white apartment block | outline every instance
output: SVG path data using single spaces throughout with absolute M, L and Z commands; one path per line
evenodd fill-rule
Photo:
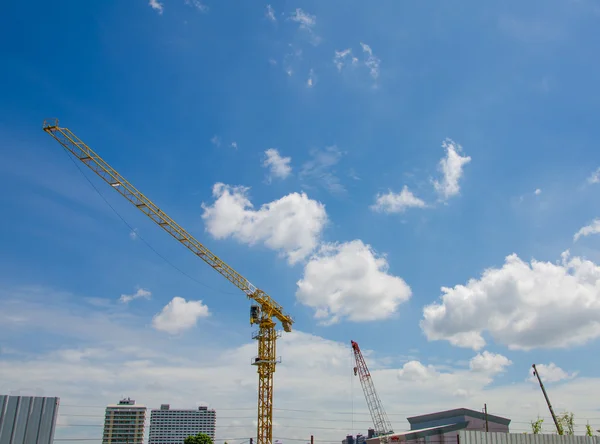
M 106 406 L 104 429 L 102 441 L 103 444 L 143 444 L 145 419 L 146 415 L 146 407 L 141 405 L 136 405 L 134 400 L 129 398 L 121 400 L 118 404 Z
M 170 404 L 162 404 L 160 409 L 151 409 L 149 437 L 148 444 L 181 444 L 186 437 L 203 433 L 215 440 L 216 414 L 215 410 L 210 410 L 204 406 L 200 406 L 197 410 L 191 409 L 170 409 Z

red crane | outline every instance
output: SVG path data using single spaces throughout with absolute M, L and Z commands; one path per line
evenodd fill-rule
M 375 436 L 380 436 L 394 433 L 393 429 L 376 391 L 369 371 L 358 344 L 354 341 L 351 341 L 352 348 L 354 353 L 356 364 L 354 368 L 354 374 L 359 376 L 361 384 L 374 425 Z

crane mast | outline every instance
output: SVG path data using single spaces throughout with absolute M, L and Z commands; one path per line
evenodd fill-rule
M 369 371 L 358 344 L 354 341 L 350 341 L 353 350 L 356 364 L 354 368 L 354 374 L 359 376 L 360 381 L 372 419 L 374 426 L 374 430 L 376 437 L 393 433 L 393 429 L 377 393 Z
M 291 332 L 294 319 L 283 311 L 283 307 L 263 291 L 256 287 L 197 240 L 131 184 L 72 132 L 66 128 L 58 127 L 58 119 L 49 119 L 43 122 L 43 130 L 59 142 L 66 151 L 93 171 L 161 228 L 246 294 L 247 297 L 256 303 L 251 306 L 250 317 L 250 324 L 258 324 L 258 330 L 252 336 L 258 343 L 258 354 L 251 362 L 256 366 L 259 377 L 258 398 L 257 444 L 272 444 L 273 394 L 273 376 L 278 360 L 276 356 L 276 341 L 279 336 L 274 319 L 280 320 L 285 332 Z
M 564 434 L 562 427 L 555 414 L 552 406 L 543 384 L 540 376 L 535 364 L 532 365 L 533 370 L 533 374 L 536 376 L 542 391 L 552 417 L 554 422 L 557 429 L 557 433 L 560 435 Z

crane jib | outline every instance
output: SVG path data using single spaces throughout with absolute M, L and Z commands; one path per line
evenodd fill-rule
M 260 306 L 260 314 L 255 305 L 251 310 L 250 323 L 259 323 L 259 332 L 252 335 L 258 342 L 258 355 L 252 359 L 252 365 L 256 365 L 259 377 L 257 431 L 257 444 L 271 444 L 273 435 L 272 430 L 273 418 L 273 377 L 275 366 L 281 360 L 275 356 L 277 335 L 273 318 L 279 319 L 285 332 L 291 332 L 294 321 L 292 317 L 285 313 L 282 306 L 264 292 L 256 287 L 213 253 L 178 224 L 139 191 L 72 132 L 67 128 L 59 128 L 57 118 L 44 121 L 43 130 L 60 143 L 65 150 L 88 167 L 160 227 L 242 291 Z

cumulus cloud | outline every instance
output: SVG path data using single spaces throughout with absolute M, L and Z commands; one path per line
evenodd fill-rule
M 486 351 L 478 354 L 469 361 L 469 368 L 475 372 L 484 372 L 494 374 L 503 372 L 508 366 L 512 365 L 512 361 L 502 355 Z
M 497 343 L 505 344 L 511 349 L 528 350 L 539 347 L 552 348 L 583 344 L 600 336 L 600 266 L 578 257 L 570 257 L 569 251 L 563 253 L 560 262 L 554 263 L 533 260 L 529 264 L 514 254 L 508 255 L 502 268 L 492 268 L 485 270 L 479 279 L 473 278 L 465 284 L 452 287 L 442 287 L 442 300 L 424 307 L 421 327 L 429 340 L 446 340 L 456 346 L 480 349 L 486 344 L 483 334 L 486 330 Z
M 219 147 L 220 147 L 221 143 L 221 139 L 218 135 L 214 135 L 211 139 L 211 143 L 216 146 Z
M 164 13 L 163 12 L 163 3 L 162 3 L 157 0 L 149 0 L 149 4 L 151 8 L 155 10 L 160 14 Z
M 600 219 L 595 219 L 593 222 L 588 225 L 583 227 L 575 233 L 574 237 L 574 241 L 576 241 L 583 236 L 586 236 L 594 234 L 600 233 Z
M 269 169 L 271 177 L 272 176 L 284 179 L 289 176 L 292 170 L 290 165 L 291 161 L 291 157 L 282 157 L 277 149 L 271 148 L 265 150 L 265 157 L 263 162 L 263 166 Z
M 37 305 L 27 303 L 27 291 L 7 292 L 0 285 L 0 333 L 7 337 L 26 337 L 34 324 L 38 333 L 49 338 L 60 333 L 60 342 L 54 346 L 48 341 L 42 351 L 34 342 L 30 347 L 23 343 L 19 353 L 3 355 L 0 361 L 0 392 L 30 394 L 42 386 L 46 396 L 60 396 L 59 424 L 81 424 L 87 427 L 57 427 L 55 438 L 59 441 L 67 438 L 96 439 L 103 423 L 105 406 L 118 400 L 122 394 L 135 396 L 136 402 L 155 409 L 167 401 L 174 408 L 195 408 L 200 398 L 189 387 L 202 387 L 201 400 L 223 413 L 219 418 L 215 443 L 222 444 L 227 438 L 255 436 L 257 375 L 250 361 L 257 353 L 256 342 L 243 337 L 252 327 L 226 322 L 225 330 L 238 332 L 234 336 L 219 329 L 198 329 L 197 334 L 181 336 L 176 339 L 146 327 L 147 320 L 141 313 L 131 313 L 127 323 L 121 318 L 113 318 L 97 309 L 82 311 L 80 304 L 83 298 L 77 294 L 59 304 L 46 304 L 58 295 L 45 289 L 34 296 L 44 303 Z M 278 364 L 274 388 L 274 436 L 301 440 L 319 427 L 319 441 L 338 442 L 341 433 L 349 432 L 350 413 L 367 420 L 369 415 L 358 379 L 350 380 L 353 366 L 349 341 L 336 341 L 303 332 L 283 333 L 277 344 L 277 351 L 283 362 Z M 510 414 L 512 432 L 529 431 L 529 422 L 538 411 L 548 417 L 547 408 L 537 386 L 524 380 L 505 383 L 489 374 L 455 366 L 436 367 L 419 360 L 396 364 L 396 350 L 388 355 L 378 350 L 366 353 L 378 343 L 361 343 L 376 387 L 396 430 L 409 429 L 404 417 L 462 406 L 478 409 L 485 403 L 494 407 L 490 413 Z M 597 401 L 600 397 L 600 378 L 572 378 L 552 387 L 552 398 L 556 411 L 571 410 L 577 418 L 597 418 Z M 580 421 L 576 433 L 585 432 L 585 421 Z M 392 362 L 383 368 L 373 363 L 388 361 Z M 10 320 L 28 317 L 27 324 Z M 80 406 L 89 406 L 82 418 Z M 354 431 L 365 432 L 360 422 Z
M 541 189 L 537 188 L 534 193 L 536 195 L 540 195 L 542 191 Z
M 328 220 L 325 207 L 322 203 L 311 199 L 304 193 L 291 193 L 277 200 L 262 205 L 259 209 L 255 210 L 248 197 L 249 188 L 240 186 L 230 186 L 217 182 L 213 187 L 213 195 L 216 200 L 212 205 L 202 204 L 204 221 L 208 232 L 217 239 L 232 237 L 241 242 L 251 245 L 261 242 L 270 249 L 277 250 L 287 257 L 289 263 L 294 264 L 303 259 L 315 249 L 319 242 L 321 233 Z
M 559 367 L 555 364 L 551 362 L 551 363 L 547 365 L 543 364 L 536 364 L 536 368 L 538 373 L 540 377 L 544 383 L 549 383 L 572 379 L 578 375 L 578 372 L 568 372 Z M 538 381 L 531 368 L 531 373 L 528 381 L 538 384 Z
M 371 205 L 371 209 L 378 212 L 393 213 L 400 213 L 409 208 L 425 208 L 426 206 L 425 202 L 421 199 L 417 197 L 410 191 L 406 185 L 405 185 L 400 193 L 394 193 L 391 191 L 385 194 L 377 194 L 375 204 Z
M 377 255 L 373 249 L 358 239 L 350 242 L 333 244 L 324 244 L 305 266 L 303 278 L 297 282 L 296 298 L 300 303 L 315 309 L 315 318 L 328 325 L 347 319 L 351 321 L 370 321 L 386 319 L 394 315 L 400 305 L 411 297 L 411 290 L 404 280 L 388 273 L 388 264 L 385 257 Z
M 135 299 L 143 298 L 148 299 L 150 299 L 151 295 L 151 291 L 141 288 L 140 288 L 133 294 L 122 294 L 120 297 L 120 302 L 127 303 Z
M 448 138 L 442 143 L 442 147 L 446 150 L 446 156 L 440 160 L 439 169 L 442 174 L 441 180 L 434 180 L 433 183 L 435 189 L 444 201 L 445 200 L 459 194 L 460 190 L 459 182 L 463 174 L 463 167 L 471 161 L 471 157 L 467 156 L 461 156 L 462 147 Z
M 206 317 L 210 315 L 208 307 L 200 301 L 187 301 L 183 298 L 179 297 L 174 297 L 161 311 L 153 317 L 152 322 L 153 327 L 157 330 L 166 332 L 172 334 L 176 334 L 189 329 L 195 326 L 199 318 Z

